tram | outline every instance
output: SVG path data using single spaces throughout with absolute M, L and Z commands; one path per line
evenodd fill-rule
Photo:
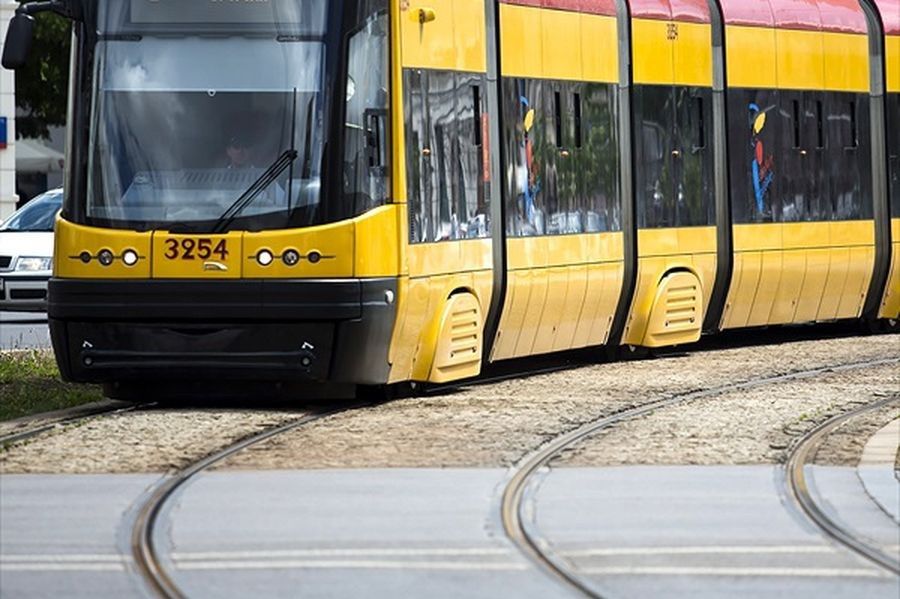
M 477 376 L 488 363 L 587 347 L 660 347 L 695 342 L 703 335 L 731 329 L 855 319 L 894 325 L 900 312 L 900 0 L 408 0 L 55 0 L 21 5 L 4 47 L 4 66 L 16 68 L 26 60 L 34 13 L 51 10 L 73 19 L 73 41 L 65 206 L 58 221 L 48 315 L 59 368 L 66 380 L 105 383 L 112 394 L 167 383 L 173 386 L 273 382 L 382 386 L 404 382 L 443 383 Z

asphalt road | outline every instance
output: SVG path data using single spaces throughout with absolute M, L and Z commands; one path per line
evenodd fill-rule
M 213 472 L 202 476 L 183 490 L 166 511 L 158 539 L 176 581 L 189 597 L 244 597 L 248 596 L 337 597 L 571 597 L 572 593 L 534 568 L 505 539 L 498 517 L 499 495 L 508 472 L 501 469 L 353 469 L 341 470 Z M 609 597 L 788 597 L 896 599 L 899 581 L 845 550 L 828 542 L 780 493 L 779 466 L 615 467 L 611 468 L 563 468 L 551 470 L 529 499 L 530 524 L 557 554 L 578 567 Z M 0 596 L 116 597 L 147 596 L 130 556 L 129 537 L 136 505 L 159 475 L 9 475 L 0 483 Z M 881 539 L 897 536 L 897 525 L 866 500 L 851 468 L 829 470 L 815 480 L 827 487 L 835 510 Z
M 42 349 L 51 347 L 46 313 L 0 311 L 0 350 L 23 349 Z

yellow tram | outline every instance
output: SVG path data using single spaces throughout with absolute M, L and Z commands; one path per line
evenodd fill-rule
M 900 313 L 900 3 L 896 0 L 370 0 L 275 0 L 215 3 L 208 0 L 66 0 L 20 6 L 4 51 L 4 66 L 23 63 L 33 14 L 50 8 L 74 20 L 66 203 L 58 224 L 48 309 L 54 346 L 65 379 L 107 383 L 112 394 L 129 394 L 149 387 L 277 382 L 382 385 L 409 381 L 442 383 L 476 376 L 491 362 L 596 346 L 665 346 L 689 343 L 724 329 L 854 319 L 893 323 Z

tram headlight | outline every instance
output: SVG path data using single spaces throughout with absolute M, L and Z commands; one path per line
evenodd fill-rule
M 133 266 L 138 263 L 139 257 L 137 252 L 131 249 L 129 249 L 122 253 L 122 259 L 125 265 L 129 266 Z
M 109 266 L 114 262 L 115 257 L 111 250 L 107 249 L 102 249 L 97 255 L 97 259 L 100 264 L 104 266 Z
M 282 256 L 282 260 L 285 265 L 290 266 L 295 266 L 300 260 L 300 254 L 295 250 L 291 249 L 284 252 Z
M 273 262 L 274 258 L 273 254 L 268 250 L 263 249 L 258 252 L 256 256 L 257 262 L 262 266 L 269 266 Z

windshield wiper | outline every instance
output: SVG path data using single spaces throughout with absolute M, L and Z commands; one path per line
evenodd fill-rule
M 279 175 L 292 165 L 299 155 L 295 149 L 289 149 L 284 152 L 250 185 L 219 218 L 212 229 L 213 233 L 224 233 L 240 213 L 250 205 L 257 196 L 276 180 Z

